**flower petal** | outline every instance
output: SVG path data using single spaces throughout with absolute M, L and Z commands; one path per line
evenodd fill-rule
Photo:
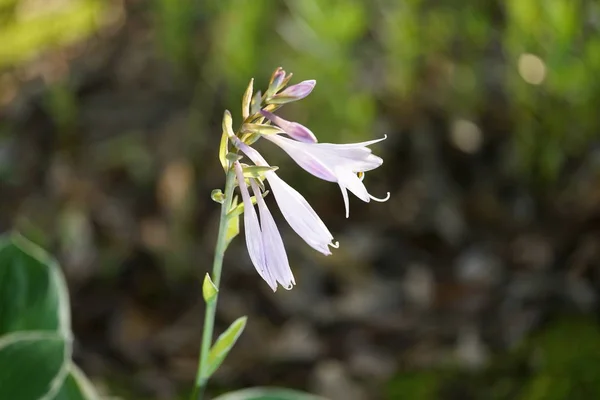
M 289 139 L 284 138 L 278 135 L 271 135 L 269 136 L 264 136 L 264 138 L 273 142 L 285 151 L 297 164 L 308 172 L 321 179 L 332 182 L 336 182 L 337 178 L 333 172 L 324 162 L 309 151 L 307 151 L 306 144 Z M 313 144 L 309 146 L 315 146 L 319 144 Z
M 263 236 L 264 252 L 266 260 L 267 270 L 286 290 L 291 290 L 295 282 L 289 263 L 281 235 L 273 218 L 267 207 L 256 182 L 252 179 L 251 183 L 254 194 L 256 198 L 259 211 L 262 231 Z
M 259 275 L 266 281 L 273 290 L 276 290 L 277 284 L 275 279 L 269 272 L 265 255 L 263 237 L 257 214 L 251 201 L 248 189 L 244 180 L 242 167 L 239 162 L 235 162 L 234 166 L 240 190 L 244 205 L 244 228 L 247 247 L 250 258 Z
M 302 195 L 271 171 L 265 174 L 278 205 L 282 213 L 290 226 L 307 244 L 325 255 L 330 255 L 329 246 L 337 247 L 337 244 L 333 244 L 333 237 L 323 222 Z M 267 166 L 269 165 L 259 152 L 240 141 L 233 143 L 257 165 Z
M 330 255 L 329 245 L 336 247 L 332 243 L 333 237 L 321 219 L 301 194 L 284 181 L 273 172 L 267 172 L 266 176 L 276 201 L 284 217 L 292 229 L 311 247 L 325 255 Z

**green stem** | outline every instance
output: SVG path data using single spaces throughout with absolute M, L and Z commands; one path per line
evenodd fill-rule
M 211 279 L 218 290 L 219 289 L 223 260 L 227 244 L 226 239 L 228 220 L 227 214 L 231 207 L 235 182 L 235 172 L 232 166 L 227 173 L 226 178 L 224 200 L 221 207 L 220 221 L 217 241 L 216 245 Z M 218 297 L 218 292 L 212 301 L 206 303 L 205 315 L 201 347 L 195 387 L 193 393 L 192 399 L 202 400 L 205 387 L 208 379 L 205 377 L 208 364 L 208 356 L 210 351 L 214 327 L 216 309 Z

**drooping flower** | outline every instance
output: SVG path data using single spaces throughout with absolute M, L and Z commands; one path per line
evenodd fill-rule
M 266 180 L 284 217 L 294 231 L 309 245 L 323 254 L 331 255 L 330 247 L 340 247 L 321 219 L 302 195 L 279 177 L 260 154 L 250 145 L 262 137 L 278 145 L 302 168 L 321 179 L 338 183 L 342 192 L 347 218 L 349 214 L 348 190 L 364 201 L 386 201 L 389 197 L 382 199 L 372 196 L 363 184 L 364 172 L 372 170 L 382 165 L 383 159 L 372 154 L 369 146 L 387 138 L 352 144 L 340 144 L 320 143 L 310 129 L 296 122 L 286 120 L 272 113 L 283 105 L 309 96 L 316 83 L 313 79 L 285 88 L 292 76 L 279 67 L 273 74 L 264 95 L 259 91 L 254 94 L 253 81 L 249 84 L 242 101 L 242 115 L 245 121 L 236 133 L 232 130 L 230 113 L 226 112 L 224 117 L 222 142 L 219 157 L 226 172 L 233 165 L 244 204 L 244 220 L 246 240 L 251 260 L 260 275 L 274 291 L 280 283 L 285 289 L 291 289 L 295 283 L 282 239 L 276 224 L 264 201 L 262 180 Z M 238 160 L 238 149 L 257 165 L 242 167 Z M 248 186 L 252 191 L 259 211 L 256 213 Z M 228 153 L 230 142 L 237 148 L 236 153 Z
M 266 171 L 265 175 L 277 203 L 284 217 L 290 226 L 305 242 L 316 250 L 325 255 L 330 255 L 329 246 L 337 248 L 338 244 L 333 242 L 333 237 L 323 222 L 314 210 L 302 195 L 284 181 L 273 171 Z M 261 156 L 259 152 L 239 140 L 234 138 L 234 144 L 257 165 L 262 166 L 269 166 L 265 159 Z
M 373 155 L 368 147 L 387 138 L 378 139 L 364 142 L 348 144 L 311 143 L 292 140 L 279 135 L 265 135 L 264 138 L 274 143 L 281 148 L 300 166 L 308 172 L 321 179 L 332 182 L 337 182 L 341 189 L 346 211 L 346 217 L 349 218 L 349 207 L 348 190 L 365 202 L 372 200 L 383 202 L 389 200 L 389 192 L 383 200 L 369 194 L 361 178 L 357 175 L 374 169 L 382 165 L 383 161 L 380 157 Z
M 269 285 L 276 292 L 278 282 L 287 290 L 292 288 L 295 282 L 288 260 L 283 241 L 274 220 L 265 203 L 257 183 L 250 177 L 250 183 L 259 208 L 260 223 L 244 179 L 243 170 L 240 163 L 236 161 L 234 167 L 244 206 L 244 227 L 247 246 L 250 258 L 258 273 Z

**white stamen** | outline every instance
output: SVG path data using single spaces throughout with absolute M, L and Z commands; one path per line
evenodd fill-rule
M 387 192 L 387 194 L 385 198 L 378 198 L 373 196 L 369 194 L 369 197 L 373 200 L 377 201 L 378 202 L 385 202 L 389 200 L 391 196 L 390 197 L 390 192 Z

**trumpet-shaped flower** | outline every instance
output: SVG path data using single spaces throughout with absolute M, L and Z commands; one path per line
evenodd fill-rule
M 349 144 L 312 143 L 298 141 L 286 138 L 279 135 L 265 135 L 264 138 L 274 143 L 281 148 L 300 166 L 308 172 L 321 179 L 332 182 L 337 182 L 341 189 L 346 211 L 346 217 L 349 218 L 349 207 L 348 190 L 365 202 L 372 200 L 383 202 L 389 200 L 389 193 L 382 199 L 370 195 L 361 179 L 357 174 L 372 170 L 382 165 L 383 161 L 380 157 L 373 155 L 368 147 L 387 138 L 378 139 L 364 142 Z
M 274 220 L 265 203 L 257 183 L 251 177 L 250 182 L 259 209 L 260 223 L 243 176 L 243 171 L 239 162 L 235 162 L 234 166 L 244 206 L 244 227 L 247 246 L 250 258 L 258 273 L 269 285 L 275 292 L 278 283 L 288 290 L 292 288 L 295 282 L 288 260 L 283 241 Z
M 338 183 L 341 190 L 347 218 L 349 214 L 349 191 L 365 202 L 375 201 L 386 201 L 389 197 L 381 199 L 371 195 L 363 184 L 364 172 L 372 170 L 382 165 L 383 161 L 380 157 L 373 155 L 369 146 L 386 139 L 386 137 L 365 142 L 346 144 L 319 143 L 312 131 L 299 123 L 286 120 L 270 112 L 286 104 L 309 96 L 316 83 L 313 79 L 285 88 L 291 77 L 280 67 L 273 73 L 267 90 L 263 96 L 258 92 L 252 97 L 253 81 L 250 82 L 242 101 L 244 122 L 236 134 L 231 127 L 231 116 L 227 112 L 224 118 L 224 130 L 220 155 L 221 161 L 226 171 L 232 161 L 244 206 L 244 220 L 246 241 L 251 261 L 260 275 L 275 292 L 279 283 L 286 289 L 291 289 L 295 283 L 282 239 L 274 219 L 267 207 L 260 190 L 265 188 L 258 180 L 266 180 L 284 217 L 291 227 L 308 245 L 325 255 L 331 255 L 330 246 L 335 248 L 339 246 L 321 219 L 302 195 L 279 177 L 259 152 L 249 146 L 261 136 L 283 149 L 299 166 L 320 179 Z M 227 154 L 230 142 L 258 166 L 242 168 L 237 154 Z M 248 186 L 252 189 L 258 210 L 257 215 Z M 264 122 L 261 116 L 271 122 Z
M 265 175 L 277 203 L 284 217 L 292 229 L 311 247 L 325 255 L 331 255 L 330 246 L 337 248 L 338 244 L 333 242 L 333 237 L 323 222 L 314 210 L 301 194 L 284 181 L 273 171 L 266 171 Z M 257 165 L 264 166 L 270 166 L 258 151 L 238 140 L 234 139 L 235 145 Z

